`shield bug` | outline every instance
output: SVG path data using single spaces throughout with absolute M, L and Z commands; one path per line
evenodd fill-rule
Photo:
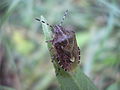
M 62 68 L 66 71 L 70 71 L 74 69 L 78 64 L 80 61 L 80 50 L 77 44 L 75 33 L 74 31 L 70 31 L 63 28 L 62 25 L 63 22 L 68 12 L 68 11 L 67 9 L 59 25 L 55 25 L 53 26 L 49 24 L 44 21 L 42 21 L 41 20 L 36 18 L 37 21 L 41 21 L 42 23 L 45 23 L 53 29 L 53 39 L 48 42 L 51 42 L 53 46 L 52 50 L 53 48 L 54 50 L 54 59 L 58 61 L 57 62 L 60 66 Z

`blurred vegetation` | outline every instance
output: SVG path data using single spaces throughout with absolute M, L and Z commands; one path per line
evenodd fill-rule
M 61 19 L 65 10 L 67 9 L 69 10 L 69 14 L 64 22 L 64 26 L 66 29 L 75 30 L 78 43 L 81 49 L 81 63 L 80 67 L 91 79 L 100 90 L 120 90 L 120 1 L 118 0 L 63 0 L 65 1 L 59 0 L 0 0 L 0 85 L 0 89 L 5 86 L 14 88 L 18 90 L 59 90 L 59 85 L 56 79 L 53 66 L 51 62 L 49 53 L 45 42 L 45 38 L 42 32 L 41 24 L 35 21 L 35 17 L 40 17 L 42 14 L 46 18 L 49 23 L 53 25 L 60 22 Z

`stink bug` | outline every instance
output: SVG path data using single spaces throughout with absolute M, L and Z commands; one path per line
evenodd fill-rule
M 55 25 L 53 26 L 49 24 L 44 21 L 42 21 L 41 20 L 36 18 L 37 21 L 41 21 L 42 23 L 45 23 L 53 29 L 53 39 L 48 42 L 51 42 L 53 46 L 52 50 L 53 48 L 54 50 L 54 59 L 58 61 L 57 62 L 60 66 L 62 68 L 66 71 L 70 71 L 74 69 L 78 64 L 80 61 L 80 50 L 77 44 L 76 38 L 75 36 L 75 32 L 73 31 L 69 31 L 63 28 L 62 25 L 63 22 L 68 12 L 68 10 L 66 10 L 66 11 L 62 19 L 62 20 L 59 25 Z

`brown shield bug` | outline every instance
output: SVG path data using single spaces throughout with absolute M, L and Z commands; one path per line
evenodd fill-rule
M 52 50 L 53 48 L 54 50 L 54 59 L 58 61 L 57 62 L 60 66 L 62 68 L 66 71 L 70 71 L 74 69 L 78 64 L 80 61 L 80 50 L 77 44 L 75 33 L 74 31 L 70 31 L 65 29 L 61 26 L 67 14 L 68 10 L 67 9 L 64 15 L 60 24 L 58 25 L 53 26 L 49 24 L 44 21 L 42 21 L 41 20 L 36 18 L 37 21 L 40 21 L 43 23 L 45 23 L 53 29 L 53 40 L 48 41 L 51 42 L 53 46 Z

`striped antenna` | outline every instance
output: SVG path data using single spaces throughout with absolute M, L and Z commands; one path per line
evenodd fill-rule
M 47 23 L 44 21 L 39 20 L 41 19 L 35 18 L 36 20 L 41 22 L 44 23 L 52 28 L 54 27 L 48 23 Z
M 66 10 L 62 19 L 59 25 L 61 26 L 66 17 L 67 13 L 68 15 L 68 10 Z

